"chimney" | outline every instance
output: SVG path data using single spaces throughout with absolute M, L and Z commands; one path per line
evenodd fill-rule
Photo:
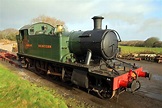
M 104 17 L 100 16 L 95 16 L 92 18 L 94 21 L 94 30 L 101 29 L 102 29 L 102 19 L 104 19 Z

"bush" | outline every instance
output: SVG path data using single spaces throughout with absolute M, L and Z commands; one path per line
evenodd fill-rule
M 119 43 L 119 45 L 124 46 L 128 46 L 141 47 L 162 47 L 162 41 L 158 41 L 160 40 L 156 37 L 151 37 L 146 40 L 144 41 L 134 40 L 136 41 L 123 41 Z
M 162 47 L 162 41 L 158 41 L 154 43 L 153 46 L 154 47 Z
M 144 45 L 144 41 L 134 40 L 136 41 L 123 41 L 119 43 L 119 45 L 126 46 L 134 46 L 143 47 Z
M 0 31 L 0 39 L 7 39 L 13 41 L 14 40 L 15 42 L 16 38 L 17 33 L 18 35 L 18 30 L 14 29 L 10 28 L 12 29 L 7 29 Z
M 160 40 L 156 37 L 152 37 L 148 38 L 148 39 L 144 41 L 144 46 L 149 47 L 153 47 L 155 45 L 153 44 L 159 41 Z

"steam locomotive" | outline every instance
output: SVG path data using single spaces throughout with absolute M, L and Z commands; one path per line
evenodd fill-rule
M 17 55 L 23 66 L 27 68 L 34 67 L 38 72 L 51 75 L 55 78 L 59 78 L 65 82 L 70 82 L 80 87 L 86 88 L 88 92 L 92 91 L 97 93 L 100 98 L 112 98 L 115 94 L 119 94 L 119 93 L 129 88 L 132 93 L 140 88 L 140 83 L 137 77 L 146 77 L 150 78 L 150 73 L 143 71 L 142 67 L 138 67 L 135 65 L 130 64 L 120 60 L 116 57 L 119 51 L 118 44 L 121 40 L 119 35 L 117 31 L 110 29 L 102 29 L 102 20 L 105 19 L 101 16 L 93 16 L 94 25 L 94 29 L 86 31 L 74 31 L 70 32 L 66 31 L 62 25 L 57 25 L 57 27 L 53 27 L 52 25 L 42 22 L 23 26 L 19 31 L 19 35 L 16 36 L 17 39 L 18 51 Z

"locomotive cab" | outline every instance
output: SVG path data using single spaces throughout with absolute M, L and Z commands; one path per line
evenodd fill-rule
M 68 44 L 67 42 L 69 39 L 69 37 L 64 35 L 64 33 L 63 35 L 64 29 L 62 25 L 58 25 L 55 27 L 47 23 L 39 22 L 41 23 L 37 23 L 30 25 L 26 25 L 19 29 L 19 35 L 17 35 L 18 51 L 18 55 L 20 55 L 19 59 L 22 55 L 26 54 L 25 55 L 29 56 L 33 55 L 39 58 L 44 58 L 53 60 L 63 62 L 67 61 L 65 55 L 69 54 L 69 49 L 67 48 Z

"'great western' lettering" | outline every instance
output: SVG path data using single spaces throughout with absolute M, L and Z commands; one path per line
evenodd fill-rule
M 52 48 L 52 46 L 50 45 L 40 45 L 39 43 L 38 48 Z

